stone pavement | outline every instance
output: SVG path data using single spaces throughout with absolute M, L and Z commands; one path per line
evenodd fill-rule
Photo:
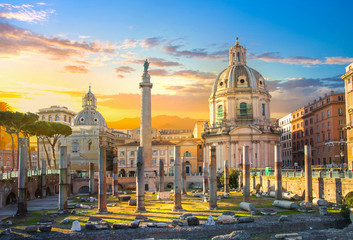
M 46 209 L 54 209 L 58 208 L 58 196 L 49 196 L 43 199 L 35 199 L 27 202 L 27 207 L 28 211 L 32 211 Z M 17 210 L 17 204 L 13 204 L 7 206 L 0 209 L 0 220 L 7 218 L 8 216 L 12 216 L 16 214 Z

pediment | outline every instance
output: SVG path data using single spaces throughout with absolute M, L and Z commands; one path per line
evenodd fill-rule
M 229 133 L 229 135 L 245 135 L 258 134 L 262 134 L 262 131 L 261 131 L 257 128 L 253 126 L 242 126 L 232 129 Z

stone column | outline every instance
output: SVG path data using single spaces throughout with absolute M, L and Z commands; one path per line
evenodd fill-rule
M 187 189 L 186 174 L 186 167 L 185 156 L 183 156 L 182 161 L 182 185 L 181 183 L 182 189 L 182 194 L 187 194 Z
M 280 145 L 276 145 L 274 146 L 275 162 L 275 199 L 277 200 L 281 200 L 282 198 L 282 165 L 281 156 Z
M 46 191 L 47 193 L 46 188 L 46 161 L 44 160 L 42 160 L 41 173 L 41 184 L 42 194 L 42 198 L 45 198 L 46 196 Z
M 305 192 L 305 201 L 311 203 L 312 201 L 312 173 L 310 155 L 311 157 L 311 146 L 309 145 L 305 145 L 304 148 L 304 152 L 305 170 L 305 187 L 306 185 Z
M 69 197 L 71 194 L 71 171 L 70 169 L 71 165 L 70 154 L 68 154 L 67 165 L 67 196 Z
M 60 149 L 60 163 L 59 168 L 60 166 L 59 179 L 59 209 L 62 210 L 67 209 L 67 163 L 67 146 L 61 146 Z
M 229 172 L 228 165 L 229 161 L 227 160 L 225 160 L 224 163 L 224 192 L 229 193 Z
M 163 192 L 164 190 L 164 176 L 165 172 L 164 167 L 164 163 L 163 159 L 160 159 L 159 162 L 159 192 Z
M 94 195 L 95 192 L 94 187 L 94 180 L 95 182 L 94 175 L 94 163 L 90 162 L 89 165 L 89 192 L 91 196 Z
M 211 146 L 210 153 L 209 168 L 210 174 L 209 193 L 209 209 L 216 209 L 218 208 L 217 203 L 217 178 L 216 173 L 217 175 L 216 156 L 216 148 L 215 146 Z
M 27 177 L 27 170 L 28 154 L 27 147 L 29 142 L 28 138 L 21 137 L 20 139 L 19 137 L 20 149 L 19 167 L 18 176 L 18 208 L 16 216 L 17 215 L 25 215 L 27 212 L 27 191 L 26 187 Z
M 204 147 L 205 149 L 204 153 L 203 170 L 203 194 L 206 195 L 204 194 L 208 193 L 209 184 L 208 183 L 208 165 L 207 163 L 209 151 L 208 150 L 208 146 L 205 145 Z
M 142 89 L 141 92 L 142 93 L 141 98 L 141 113 L 140 136 L 140 146 L 144 148 L 142 148 L 143 153 L 142 154 L 142 159 L 144 168 L 143 170 L 147 176 L 152 176 L 154 173 L 152 167 L 152 137 L 151 130 L 152 132 L 151 125 L 151 90 L 153 85 L 150 81 L 150 76 L 148 72 L 148 68 L 149 64 L 146 59 L 145 65 L 144 63 L 145 68 L 142 77 L 142 82 L 139 83 L 139 87 Z
M 103 213 L 107 212 L 107 206 L 106 194 L 107 190 L 106 185 L 106 148 L 101 146 L 99 149 L 100 150 L 99 155 L 99 166 L 98 185 L 98 213 Z
M 114 197 L 118 197 L 118 164 L 117 157 L 114 157 L 113 162 L 113 195 Z
M 181 187 L 182 189 L 181 182 L 181 167 L 180 150 L 180 146 L 175 146 L 174 148 L 174 152 L 175 156 L 174 157 L 175 161 L 174 166 L 174 206 L 173 210 L 176 211 L 182 210 L 181 199 Z
M 246 202 L 250 202 L 250 172 L 249 153 L 249 147 L 247 146 L 243 146 L 243 185 L 244 183 L 243 192 L 243 201 Z
M 137 194 L 136 211 L 134 212 L 146 212 L 145 205 L 145 195 L 144 197 L 145 191 L 144 171 L 143 151 L 143 147 L 139 147 L 138 150 L 137 166 L 136 171 L 137 176 L 136 179 L 136 196 Z

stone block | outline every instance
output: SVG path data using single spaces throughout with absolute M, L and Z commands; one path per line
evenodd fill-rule
M 225 211 L 221 214 L 224 215 L 236 216 L 235 212 L 233 211 Z
M 119 201 L 126 202 L 128 202 L 131 198 L 131 196 L 119 196 Z
M 276 234 L 275 237 L 277 239 L 281 239 L 291 237 L 296 237 L 300 235 L 297 233 L 283 233 L 281 234 Z
M 246 240 L 251 239 L 251 237 L 249 233 L 245 231 L 241 230 L 239 231 L 233 231 L 232 233 L 225 235 L 216 236 L 211 239 L 212 240 Z
M 38 228 L 37 226 L 31 225 L 32 226 L 27 226 L 25 229 L 26 232 L 28 233 L 32 233 L 37 232 Z
M 131 206 L 136 206 L 137 202 L 136 203 L 136 199 L 132 199 L 128 201 L 128 205 Z
M 205 225 L 215 225 L 215 223 L 214 219 L 212 215 L 209 215 L 209 216 L 206 222 L 205 221 Z
M 129 224 L 125 223 L 114 223 L 113 226 L 114 229 L 126 229 L 130 228 Z
M 130 223 L 130 227 L 133 228 L 139 228 L 140 221 L 134 221 Z
M 177 226 L 183 226 L 183 222 L 177 220 L 173 220 L 172 222 L 172 226 L 176 227 Z
M 199 219 L 197 217 L 193 216 L 190 216 L 186 218 L 187 220 L 188 225 L 191 226 L 195 226 L 199 225 Z
M 255 220 L 255 218 L 253 217 L 240 217 L 237 219 L 238 223 L 248 223 L 256 221 Z
M 179 215 L 179 219 L 184 220 L 188 217 L 192 216 L 194 215 L 190 213 L 186 213 L 184 214 L 180 216 Z
M 159 192 L 157 196 L 157 200 L 161 200 L 163 201 L 170 200 L 170 196 L 171 192 Z
M 42 232 L 50 232 L 52 228 L 52 226 L 50 225 L 41 225 L 40 227 L 39 225 L 39 230 Z
M 235 220 L 233 216 L 227 215 L 220 215 L 217 219 L 217 221 L 223 224 L 230 224 L 235 223 Z
M 72 225 L 71 231 L 80 232 L 81 230 L 82 229 L 80 224 L 79 221 L 78 222 L 77 220 L 73 222 Z

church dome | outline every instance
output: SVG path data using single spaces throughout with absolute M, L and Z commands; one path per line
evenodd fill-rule
M 82 100 L 82 104 L 83 110 L 82 110 L 75 116 L 74 123 L 75 126 L 82 125 L 98 125 L 106 128 L 107 126 L 106 122 L 103 116 L 96 110 L 97 106 L 97 100 L 93 93 L 91 91 L 91 85 L 88 92 L 85 95 Z
M 263 92 L 268 92 L 266 84 L 262 75 L 257 71 L 251 68 L 246 65 L 246 49 L 241 46 L 237 40 L 235 45 L 229 49 L 229 66 L 219 74 L 214 83 L 212 90 L 211 97 L 213 97 L 219 93 L 222 94 L 222 93 L 231 91 L 232 92 L 237 89 L 242 91 L 249 90 L 254 91 L 252 90 L 256 89 Z

